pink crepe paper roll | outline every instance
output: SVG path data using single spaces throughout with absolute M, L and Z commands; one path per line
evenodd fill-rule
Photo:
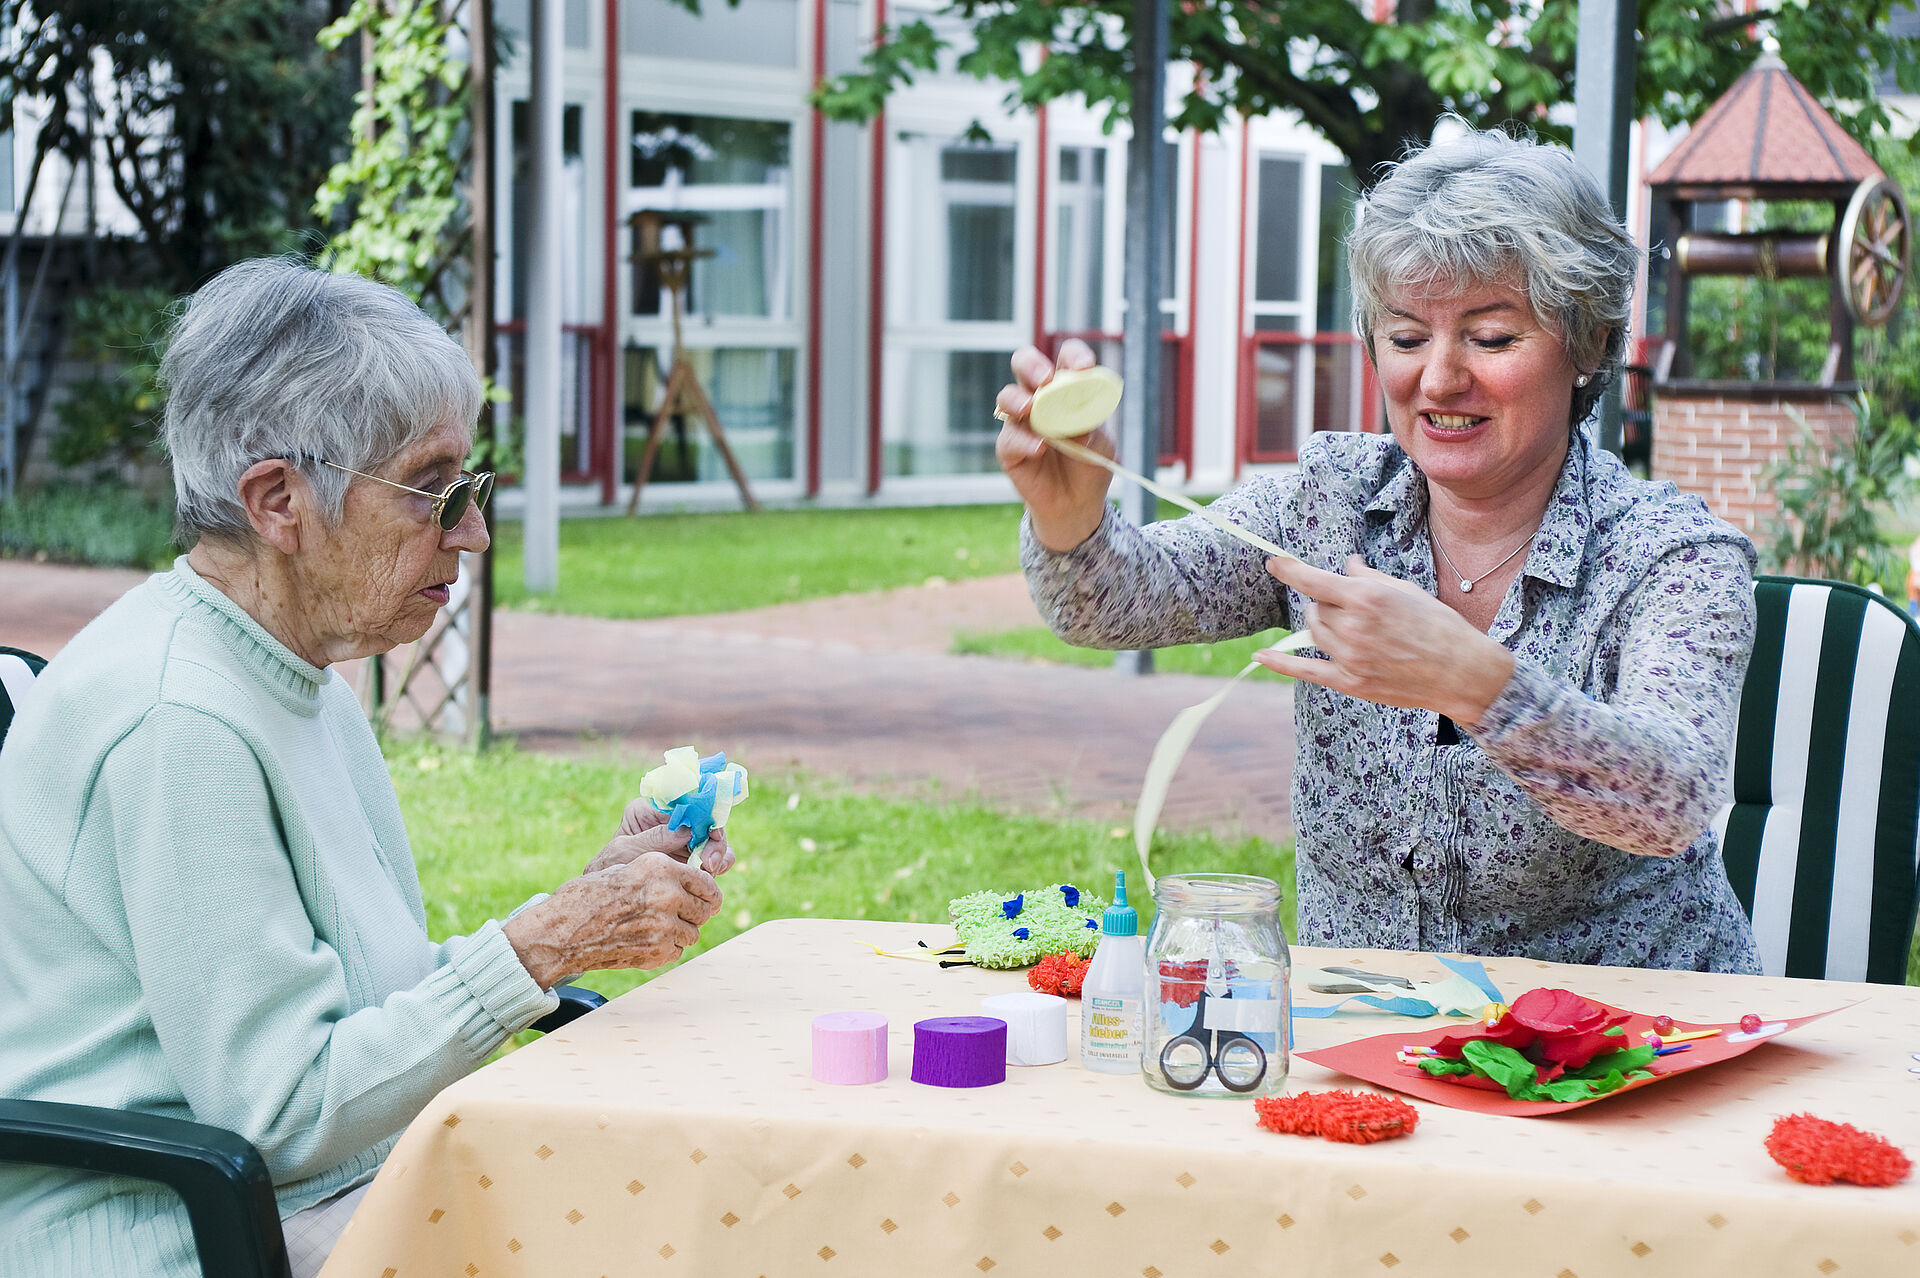
M 812 1077 L 828 1084 L 855 1085 L 884 1081 L 888 1076 L 887 1019 L 875 1012 L 844 1011 L 817 1015 L 812 1022 Z
M 951 1088 L 981 1087 L 1006 1081 L 1007 1022 L 995 1018 L 980 1016 L 929 1018 L 916 1023 L 912 1078 L 915 1082 Z

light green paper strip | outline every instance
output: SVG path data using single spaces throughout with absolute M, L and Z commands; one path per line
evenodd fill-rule
M 1071 440 L 1048 438 L 1047 445 L 1071 457 L 1100 466 L 1117 476 L 1137 484 L 1157 496 L 1206 519 L 1221 531 L 1271 555 L 1289 559 L 1299 558 L 1278 545 L 1234 523 L 1223 515 L 1124 467 L 1112 459 Z
M 1179 711 L 1156 745 L 1148 765 L 1136 811 L 1134 829 L 1136 849 L 1148 893 L 1153 890 L 1154 876 L 1148 863 L 1152 837 L 1174 775 L 1202 725 L 1244 678 L 1262 666 L 1257 662 L 1251 662 L 1227 682 L 1226 686 L 1203 702 Z M 1271 651 L 1292 652 L 1311 646 L 1311 632 L 1300 630 L 1291 633 L 1272 646 Z

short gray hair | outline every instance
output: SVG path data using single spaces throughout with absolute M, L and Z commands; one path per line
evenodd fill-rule
M 325 272 L 286 257 L 246 261 L 220 272 L 181 305 L 159 375 L 165 396 L 164 437 L 175 475 L 177 538 L 187 546 L 205 535 L 250 545 L 254 532 L 236 493 L 241 474 L 264 458 L 286 458 L 301 466 L 331 523 L 340 520 L 349 476 L 319 462 L 373 471 L 409 444 L 447 420 L 473 424 L 481 405 L 481 384 L 463 348 L 398 290 L 355 275 Z
M 1558 335 L 1576 369 L 1594 374 L 1590 383 L 1573 391 L 1571 426 L 1584 421 L 1622 364 L 1640 251 L 1593 179 L 1567 150 L 1498 132 L 1470 131 L 1411 153 L 1360 200 L 1347 244 L 1352 285 L 1354 322 L 1370 356 L 1387 289 L 1410 285 L 1512 281 L 1524 290 L 1539 322 Z

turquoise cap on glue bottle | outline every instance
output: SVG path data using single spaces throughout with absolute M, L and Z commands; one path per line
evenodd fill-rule
M 1103 936 L 1130 937 L 1138 934 L 1138 920 L 1137 911 L 1127 903 L 1125 871 L 1117 871 L 1114 899 L 1102 914 L 1101 931 Z

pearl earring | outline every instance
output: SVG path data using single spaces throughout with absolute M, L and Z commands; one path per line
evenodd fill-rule
M 1591 382 L 1592 378 L 1590 374 L 1581 374 L 1576 377 L 1575 382 L 1576 387 L 1584 388 Z

